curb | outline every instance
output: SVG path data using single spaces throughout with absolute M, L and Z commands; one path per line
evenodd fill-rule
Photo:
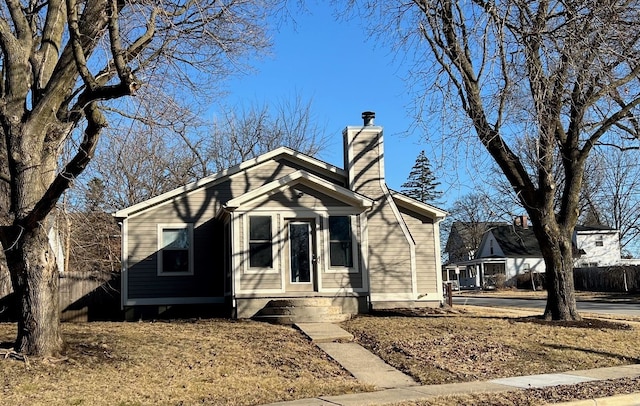
M 568 406 L 635 406 L 640 405 L 640 393 L 631 393 L 633 394 L 620 395 L 610 396 L 612 397 L 596 398 L 587 400 L 573 401 L 560 403 L 556 403 L 555 405 Z

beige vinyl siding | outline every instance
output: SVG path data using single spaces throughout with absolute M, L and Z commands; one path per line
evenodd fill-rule
M 161 297 L 197 297 L 220 296 L 224 295 L 223 244 L 214 244 L 213 234 L 222 233 L 222 226 L 212 219 L 219 208 L 219 201 L 214 197 L 220 193 L 216 190 L 202 189 L 180 197 L 134 216 L 128 219 L 128 254 L 129 268 L 127 278 L 129 299 Z M 193 244 L 194 256 L 194 275 L 176 276 L 158 276 L 157 263 L 158 224 L 184 224 L 194 224 Z
M 406 224 L 416 244 L 416 270 L 418 294 L 421 295 L 438 293 L 436 264 L 435 257 L 434 225 L 432 219 L 414 212 L 402 207 L 399 207 Z
M 249 256 L 247 251 L 246 230 L 247 219 L 250 214 L 243 214 L 237 218 L 239 225 L 239 233 L 238 238 L 239 245 L 234 249 L 237 256 L 236 264 L 239 268 L 236 270 L 240 275 L 240 286 L 236 286 L 237 291 L 245 292 L 249 290 L 272 289 L 281 289 L 281 282 L 282 276 L 279 267 L 282 262 L 276 259 L 273 264 L 274 269 L 264 272 L 257 270 L 245 273 L 249 260 Z M 272 232 L 274 254 L 278 255 L 277 250 L 278 245 L 277 240 L 277 233 L 280 227 L 278 215 L 272 214 L 273 227 Z
M 166 297 L 193 297 L 222 296 L 224 292 L 223 269 L 223 261 L 218 260 L 223 256 L 222 248 L 213 246 L 211 239 L 203 239 L 214 233 L 215 224 L 210 222 L 197 225 L 194 229 L 194 274 L 182 276 L 158 276 L 157 261 L 157 224 L 146 222 L 135 224 L 138 219 L 134 218 L 129 220 L 130 224 L 130 230 L 135 231 L 136 240 L 129 239 L 129 248 L 128 295 L 130 299 L 141 298 Z M 168 221 L 164 223 L 178 223 L 178 221 Z
M 349 171 L 354 176 L 353 183 L 355 192 L 361 193 L 370 198 L 376 200 L 383 196 L 383 192 L 380 186 L 382 180 L 380 170 L 381 159 L 380 150 L 380 140 L 377 133 L 368 130 L 364 130 L 355 135 L 352 141 L 353 154 L 355 162 L 350 163 L 352 166 Z
M 350 162 L 346 162 L 353 190 L 364 195 L 377 202 L 369 211 L 367 227 L 368 231 L 368 263 L 370 292 L 372 296 L 387 297 L 391 301 L 394 294 L 405 297 L 413 292 L 411 252 L 411 244 L 404 232 L 399 219 L 393 209 L 394 203 L 388 195 L 381 171 L 383 155 L 381 127 L 348 127 L 346 140 Z
M 299 184 L 280 192 L 276 193 L 269 197 L 267 202 L 261 204 L 268 207 L 286 208 L 297 207 L 306 208 L 310 209 L 328 207 L 339 207 L 345 204 L 336 199 L 313 189 L 305 185 Z
M 242 274 L 240 284 L 239 290 L 243 291 L 252 290 L 277 289 L 281 289 L 281 277 L 280 273 L 271 273 L 267 274 L 263 273 L 259 273 L 257 274 Z
M 362 278 L 362 272 L 354 273 L 328 273 L 324 272 L 322 275 L 322 289 L 351 289 L 349 288 L 359 289 L 363 287 Z
M 380 294 L 405 293 L 412 293 L 411 256 L 410 246 L 388 202 L 385 200 L 383 204 L 374 206 L 373 213 L 368 216 L 368 262 L 370 285 L 370 292 Z
M 282 159 L 278 161 L 270 161 L 234 175 L 230 178 L 228 188 L 231 194 L 234 198 L 242 195 L 255 189 L 292 173 L 300 169 L 302 169 L 338 185 L 343 185 L 345 180 L 340 177 L 333 178 L 329 178 L 323 173 L 313 171 L 311 168 L 303 167 L 287 160 Z
M 352 227 L 351 231 L 355 234 L 355 247 L 353 259 L 353 264 L 357 271 L 352 273 L 344 272 L 329 271 L 325 272 L 324 270 L 330 267 L 329 241 L 326 241 L 329 237 L 328 229 L 326 233 L 322 232 L 318 234 L 320 240 L 319 245 L 320 249 L 324 251 L 320 258 L 319 265 L 323 271 L 321 276 L 322 282 L 322 289 L 360 289 L 364 287 L 362 268 L 363 264 L 361 246 L 362 237 L 360 234 L 360 221 L 352 221 Z

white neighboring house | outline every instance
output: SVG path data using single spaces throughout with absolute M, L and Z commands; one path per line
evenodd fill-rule
M 502 225 L 490 228 L 484 235 L 478 249 L 478 253 L 471 265 L 475 267 L 479 286 L 492 286 L 501 280 L 508 285 L 514 285 L 516 275 L 530 272 L 545 273 L 545 265 L 539 245 L 532 229 L 528 228 L 527 216 L 519 216 L 513 225 Z
M 482 287 L 493 286 L 501 279 L 508 285 L 514 285 L 516 276 L 530 272 L 539 273 L 544 273 L 546 269 L 543 257 L 538 243 L 532 229 L 528 228 L 528 220 L 526 216 L 518 216 L 513 225 L 495 225 L 487 229 L 478 247 L 475 258 L 467 261 L 460 261 L 453 265 L 465 268 L 465 273 L 475 279 L 475 285 Z M 622 264 L 618 230 L 603 226 L 577 226 L 574 232 L 573 239 L 576 267 L 604 267 Z
M 575 267 L 601 267 L 617 265 L 621 265 L 621 252 L 619 240 L 619 231 L 605 226 L 576 226 L 573 237 L 573 243 L 580 253 L 580 257 L 575 262 Z

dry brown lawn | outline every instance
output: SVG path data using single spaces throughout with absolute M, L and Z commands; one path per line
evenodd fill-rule
M 568 324 L 546 323 L 535 317 L 505 317 L 501 313 L 487 309 L 477 310 L 467 306 L 465 313 L 447 316 L 403 317 L 401 313 L 388 313 L 384 316 L 362 316 L 345 323 L 344 327 L 355 335 L 357 341 L 395 367 L 412 376 L 423 384 L 434 384 L 485 380 L 503 377 L 568 371 L 640 363 L 640 330 L 627 323 L 598 320 L 587 320 L 578 327 L 572 327 Z
M 360 384 L 293 328 L 248 321 L 202 320 L 162 322 L 62 324 L 68 348 L 62 359 L 30 359 L 28 364 L 12 359 L 0 360 L 0 404 L 31 405 L 174 405 L 215 404 L 252 405 L 327 395 L 362 392 L 374 389 Z M 424 384 L 481 380 L 507 376 L 553 372 L 636 363 L 640 358 L 640 331 L 633 323 L 621 324 L 594 321 L 582 327 L 550 326 L 522 317 L 507 317 L 495 310 L 484 309 L 480 314 L 468 309 L 460 314 L 412 317 L 404 315 L 362 316 L 342 325 L 355 334 L 358 341 L 396 367 L 408 373 Z M 408 403 L 403 405 L 535 405 L 550 400 L 560 401 L 640 389 L 640 379 L 510 393 L 434 399 L 428 402 Z M 6 348 L 15 335 L 15 324 L 0 324 L 0 339 Z
M 623 378 L 610 381 L 601 381 L 582 384 L 508 392 L 452 396 L 444 396 L 432 399 L 421 401 L 396 403 L 388 406 L 537 406 L 575 400 L 584 400 L 600 398 L 617 395 L 635 393 L 640 391 L 640 379 Z M 602 402 L 597 404 L 617 405 L 629 403 L 617 403 L 610 399 L 608 403 Z
M 221 405 L 251 405 L 323 395 L 349 393 L 373 389 L 359 383 L 293 328 L 248 321 L 207 320 L 194 322 L 164 322 L 63 324 L 64 335 L 68 344 L 65 358 L 57 360 L 30 359 L 28 367 L 22 362 L 14 360 L 0 360 L 0 405 L 189 405 L 198 404 Z M 0 341 L 14 340 L 15 328 L 14 324 L 0 324 Z

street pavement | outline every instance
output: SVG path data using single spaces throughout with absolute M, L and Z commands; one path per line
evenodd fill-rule
M 457 305 L 468 305 L 492 307 L 513 308 L 538 309 L 543 312 L 546 304 L 546 299 L 533 299 L 494 297 L 483 297 L 461 294 L 453 297 L 454 308 Z M 578 300 L 577 305 L 578 311 L 583 313 L 606 314 L 610 314 L 620 316 L 640 317 L 640 304 L 636 303 L 623 302 L 583 301 Z

